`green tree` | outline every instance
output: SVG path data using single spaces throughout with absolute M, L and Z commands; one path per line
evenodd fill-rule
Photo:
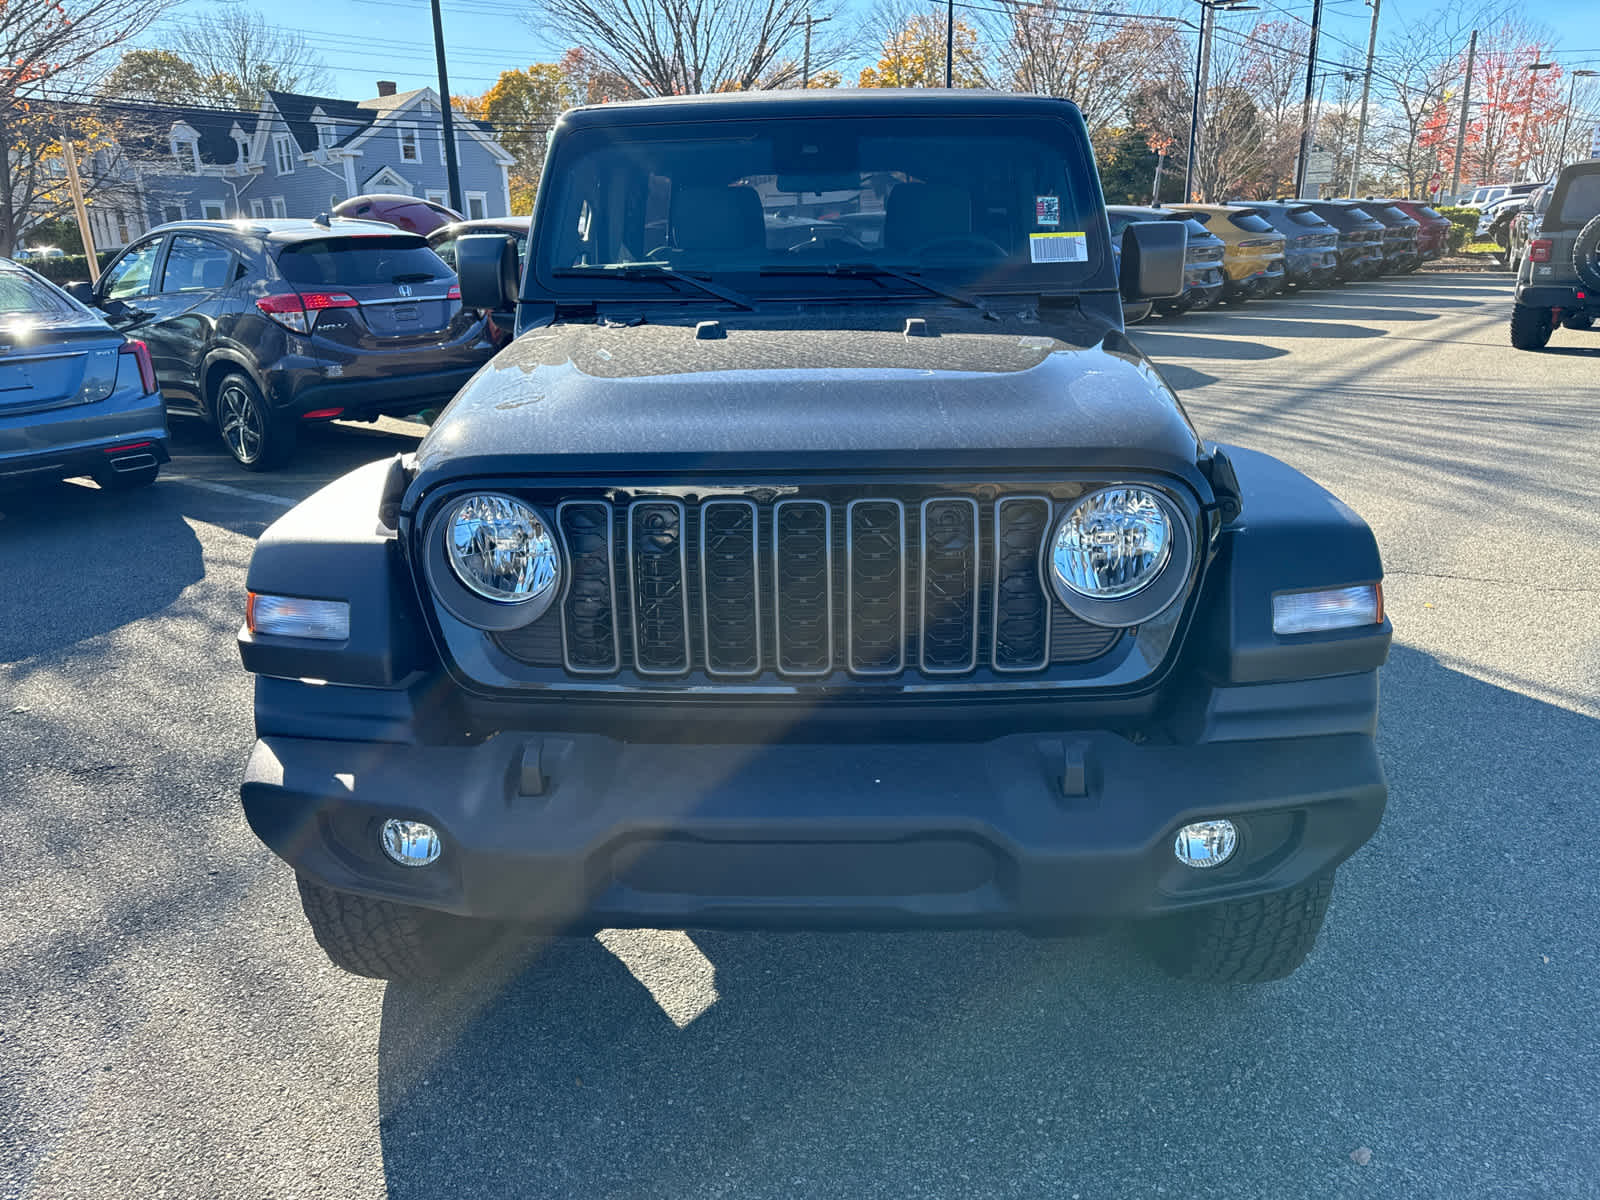
M 858 86 L 864 88 L 927 88 L 944 86 L 947 41 L 945 20 L 942 15 L 914 14 L 889 31 L 883 42 L 879 62 L 860 71 Z M 955 87 L 982 87 L 985 79 L 976 31 L 963 20 L 957 19 L 954 30 L 952 82 Z
M 115 69 L 106 77 L 99 91 L 105 98 L 115 100 L 128 99 L 160 104 L 180 104 L 192 102 L 204 91 L 200 73 L 192 64 L 169 50 L 137 49 L 125 52 Z
M 1150 146 L 1144 133 L 1134 130 L 1112 131 L 1108 147 L 1098 154 L 1101 183 L 1107 203 L 1147 205 L 1151 200 L 1157 156 Z M 1168 199 L 1177 199 L 1182 184 L 1167 188 Z

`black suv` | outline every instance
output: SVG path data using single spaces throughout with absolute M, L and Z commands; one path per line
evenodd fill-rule
M 1574 330 L 1589 330 L 1600 315 L 1600 159 L 1591 159 L 1564 167 L 1549 187 L 1543 214 L 1520 262 L 1510 326 L 1511 343 L 1518 349 L 1543 350 L 1558 324 Z
M 1384 242 L 1386 227 L 1354 203 L 1334 200 L 1310 200 L 1303 202 L 1315 215 L 1334 227 L 1338 233 L 1336 280 L 1343 282 L 1376 278 L 1384 264 Z
M 166 224 L 131 244 L 108 267 L 96 285 L 76 283 L 67 290 L 101 310 L 112 326 L 147 343 L 170 413 L 201 417 L 218 430 L 227 449 L 242 466 L 256 471 L 279 465 L 291 455 L 302 422 L 412 414 L 442 407 L 493 352 L 482 314 L 461 307 L 455 275 L 420 236 L 377 223 L 332 218 L 325 220 L 197 221 Z
M 1204 442 L 1160 374 L 1123 332 L 1122 304 L 1176 297 L 1183 285 L 1186 227 L 1170 219 L 1126 225 L 1117 268 L 1085 123 L 1068 100 L 933 89 L 837 94 L 815 90 L 673 98 L 570 110 L 554 126 L 524 274 L 506 237 L 463 237 L 457 248 L 464 300 L 477 309 L 517 308 L 519 337 L 463 391 L 413 454 L 354 471 L 282 517 L 256 545 L 240 651 L 254 674 L 254 747 L 241 788 L 251 828 L 296 870 L 306 916 L 332 960 L 357 973 L 407 979 L 442 973 L 506 922 L 574 933 L 605 927 L 1016 927 L 1057 934 L 1111 918 L 1136 918 L 1162 962 L 1186 977 L 1244 982 L 1287 975 L 1313 946 L 1339 865 L 1376 830 L 1387 794 L 1376 748 L 1377 672 L 1390 643 L 1374 535 L 1352 511 L 1307 477 L 1263 454 Z M 793 241 L 794 220 L 839 226 Z

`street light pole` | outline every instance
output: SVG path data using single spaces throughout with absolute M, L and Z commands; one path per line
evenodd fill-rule
M 1575 69 L 1570 72 L 1569 95 L 1566 114 L 1559 148 L 1560 158 L 1558 169 L 1566 164 L 1571 127 L 1576 84 L 1578 78 L 1600 76 L 1600 71 L 1585 69 Z
M 440 93 L 440 104 L 450 206 L 458 213 L 466 215 L 462 199 L 457 152 L 454 135 L 451 96 L 448 83 L 442 27 L 440 0 L 431 0 L 434 37 Z
M 1370 0 L 1372 11 L 1366 65 L 1358 125 L 1357 139 L 1354 151 L 1348 195 L 1353 197 L 1358 195 L 1360 161 L 1363 149 L 1368 113 L 1368 107 L 1374 67 L 1375 50 L 1381 0 Z
M 1259 5 L 1246 4 L 1241 0 L 1197 0 L 1202 10 L 1198 31 L 1194 94 L 1186 169 L 1184 199 L 1193 202 L 1196 188 L 1196 164 L 1204 118 L 1203 102 L 1208 86 L 1212 35 L 1215 23 L 1214 11 L 1237 12 L 1258 11 Z
M 1526 170 L 1524 157 L 1527 152 L 1527 136 L 1529 119 L 1532 110 L 1535 90 L 1537 86 L 1537 76 L 1539 72 L 1555 68 L 1557 63 L 1541 61 L 1536 47 L 1534 61 L 1527 68 L 1530 78 L 1528 102 L 1519 121 L 1518 130 L 1518 147 L 1513 169 L 1519 176 Z
M 1323 0 L 1314 0 L 1308 51 L 1308 65 L 1304 92 L 1299 160 L 1294 192 L 1298 199 L 1304 196 L 1309 154 L 1311 145 L 1311 106 L 1316 73 L 1317 52 Z
M 1475 61 L 1475 51 L 1478 32 L 1475 28 L 1471 33 L 1461 105 L 1450 195 L 1453 203 L 1459 197 L 1462 154 L 1467 124 Z

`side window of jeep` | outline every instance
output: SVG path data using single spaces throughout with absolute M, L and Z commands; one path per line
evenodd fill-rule
M 1579 229 L 1600 213 L 1600 171 L 1584 171 L 1569 180 L 1559 217 L 1560 224 Z

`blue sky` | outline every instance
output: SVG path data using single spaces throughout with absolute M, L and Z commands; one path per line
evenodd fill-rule
M 227 0 L 255 7 L 271 22 L 301 30 L 328 64 L 333 94 L 353 100 L 372 96 L 377 78 L 395 79 L 403 89 L 435 83 L 430 10 L 427 0 Z M 454 92 L 481 92 L 492 84 L 500 70 L 558 58 L 565 45 L 536 35 L 517 15 L 524 7 L 515 0 L 444 0 L 443 11 L 452 87 Z M 1565 65 L 1600 67 L 1600 21 L 1595 20 L 1597 0 L 1551 0 L 1525 15 L 1548 28 L 1554 39 L 1554 56 Z M 1347 50 L 1364 54 L 1371 11 L 1362 0 L 1324 0 L 1324 29 L 1328 40 L 1318 58 L 1340 59 Z M 1309 21 L 1312 0 L 1256 0 L 1264 11 L 1230 19 L 1239 26 L 1258 18 L 1283 19 L 1279 10 Z M 1382 27 L 1435 10 L 1439 0 L 1383 0 Z M 1165 0 L 1164 11 L 1192 18 L 1197 6 L 1183 0 Z M 193 0 L 176 14 L 178 20 L 212 6 L 217 0 Z M 844 0 L 840 8 L 865 14 L 871 0 Z M 159 29 L 140 38 L 141 45 L 161 45 Z M 817 12 L 830 8 L 828 0 L 814 0 Z

